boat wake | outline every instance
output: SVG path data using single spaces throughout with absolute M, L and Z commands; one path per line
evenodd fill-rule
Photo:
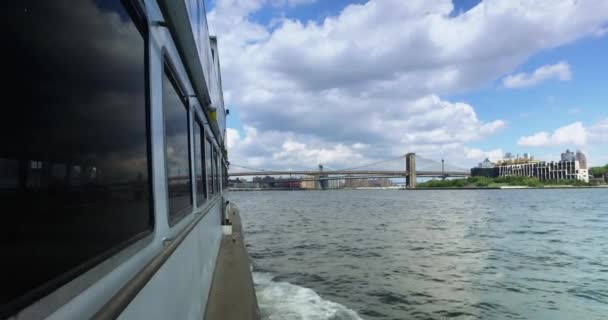
M 269 320 L 332 320 L 361 320 L 356 312 L 340 304 L 323 299 L 314 290 L 285 282 L 277 282 L 273 281 L 273 275 L 266 273 L 254 272 L 253 276 L 256 288 L 256 293 L 262 317 L 262 319 Z

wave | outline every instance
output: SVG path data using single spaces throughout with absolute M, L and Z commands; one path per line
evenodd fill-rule
M 316 292 L 311 289 L 292 284 L 288 282 L 279 282 L 273 281 L 274 276 L 268 273 L 254 272 L 253 275 L 259 307 L 262 315 L 262 319 L 275 320 L 362 320 L 356 312 L 338 303 L 326 300 L 320 297 Z

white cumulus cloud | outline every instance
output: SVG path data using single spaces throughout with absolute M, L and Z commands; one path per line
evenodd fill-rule
M 590 143 L 599 143 L 608 142 L 608 119 L 603 119 L 590 126 L 585 127 L 582 122 L 575 122 L 571 124 L 557 128 L 552 132 L 541 131 L 529 136 L 520 137 L 517 144 L 521 146 L 532 147 L 568 146 L 570 145 L 584 146 Z
M 497 161 L 503 159 L 503 155 L 506 153 L 501 149 L 500 148 L 486 151 L 480 150 L 482 149 L 472 148 L 465 148 L 465 154 L 467 158 L 474 160 L 483 159 L 487 158 L 491 161 Z
M 534 86 L 548 80 L 555 79 L 562 81 L 567 81 L 571 79 L 571 72 L 569 64 L 566 62 L 561 62 L 551 65 L 547 65 L 540 67 L 530 74 L 526 73 L 520 73 L 508 76 L 503 79 L 503 85 L 508 88 L 520 88 Z

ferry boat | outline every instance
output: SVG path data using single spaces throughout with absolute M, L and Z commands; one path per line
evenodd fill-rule
M 4 101 L 0 117 L 0 206 L 3 218 L 1 225 L 1 288 L 0 319 L 202 319 L 215 307 L 215 318 L 224 318 L 213 302 L 213 288 L 225 289 L 218 278 L 223 242 L 229 236 L 234 244 L 239 237 L 224 235 L 222 231 L 232 218 L 224 197 L 228 165 L 225 143 L 225 119 L 227 112 L 224 106 L 217 39 L 209 36 L 203 0 L 19 0 L 2 2 L 4 81 L 2 87 Z M 250 272 L 242 284 L 252 294 Z M 249 310 L 250 318 L 256 318 L 255 306 Z

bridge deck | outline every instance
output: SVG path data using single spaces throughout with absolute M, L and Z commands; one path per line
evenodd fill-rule
M 291 175 L 308 175 L 312 176 L 329 175 L 342 175 L 346 176 L 350 175 L 357 176 L 361 176 L 365 178 L 364 176 L 386 176 L 403 177 L 407 176 L 407 171 L 384 171 L 380 170 L 360 171 L 346 171 L 342 170 L 330 171 L 312 171 L 308 170 L 306 171 L 253 171 L 229 173 L 229 176 L 233 177 L 244 176 L 261 176 L 284 175 L 284 176 Z M 416 175 L 420 177 L 430 177 L 453 176 L 460 176 L 458 177 L 470 176 L 470 172 L 452 171 L 436 172 L 438 171 L 416 171 Z

